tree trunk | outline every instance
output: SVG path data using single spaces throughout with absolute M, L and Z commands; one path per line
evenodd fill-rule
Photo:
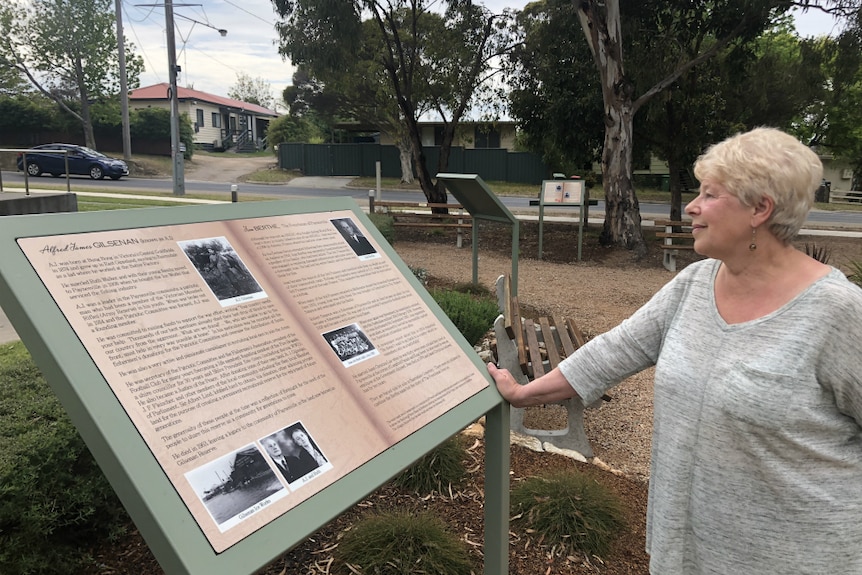
M 639 258 L 645 255 L 647 250 L 642 232 L 638 201 L 633 187 L 632 174 L 633 140 L 632 142 L 634 107 L 632 101 L 633 87 L 625 75 L 623 65 L 621 26 L 618 0 L 609 0 L 601 3 L 594 0 L 581 0 L 578 5 L 579 20 L 593 54 L 600 75 L 605 113 L 605 136 L 602 160 L 603 182 L 605 192 L 606 210 L 601 242 L 606 245 L 615 244 L 634 251 Z
M 446 203 L 447 196 L 445 192 L 441 195 L 427 168 L 426 159 L 419 134 L 418 125 L 415 130 L 411 127 L 410 132 L 415 172 L 421 188 L 425 196 L 429 203 Z
M 601 241 L 604 245 L 617 244 L 634 251 L 638 258 L 646 255 L 646 244 L 642 232 L 638 201 L 634 190 L 631 171 L 633 151 L 632 133 L 633 129 L 631 106 L 622 101 L 607 110 L 607 118 L 602 165 L 605 192 L 606 212 Z
M 401 183 L 410 184 L 414 182 L 414 175 L 412 163 L 412 156 L 410 142 L 409 138 L 405 136 L 400 136 L 397 140 L 397 147 L 399 151 L 400 164 L 401 168 Z
M 75 63 L 76 80 L 81 102 L 81 120 L 83 128 L 85 141 L 85 145 L 93 150 L 97 149 L 90 112 L 89 93 L 85 81 L 82 62 L 79 57 Z
M 671 199 L 670 204 L 670 219 L 673 221 L 680 221 L 682 218 L 682 186 L 680 176 L 682 171 L 683 161 L 678 158 L 675 154 L 671 153 L 668 158 L 669 176 L 669 186 Z

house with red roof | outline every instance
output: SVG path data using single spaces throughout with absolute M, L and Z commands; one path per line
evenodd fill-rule
M 180 115 L 187 113 L 194 127 L 194 143 L 203 149 L 212 150 L 234 149 L 238 151 L 249 152 L 266 148 L 265 139 L 269 122 L 280 115 L 276 112 L 258 105 L 208 93 L 188 88 L 178 87 L 177 92 Z M 170 108 L 169 83 L 161 83 L 132 90 L 129 96 L 130 108 L 137 109 L 152 107 Z

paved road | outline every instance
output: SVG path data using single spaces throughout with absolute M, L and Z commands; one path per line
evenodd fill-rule
M 319 198 L 351 196 L 361 205 L 367 205 L 369 191 L 346 187 L 352 178 L 324 178 L 304 177 L 292 180 L 289 184 L 277 185 L 238 184 L 240 194 L 281 196 L 285 198 Z M 809 214 L 808 226 L 815 228 L 841 228 L 847 231 L 819 231 L 809 229 L 809 233 L 844 235 L 862 238 L 862 212 L 838 212 L 814 210 Z M 122 190 L 166 191 L 172 189 L 172 181 L 168 179 L 154 179 L 132 178 L 116 181 L 93 181 L 86 178 L 72 178 L 72 186 L 84 186 L 108 192 Z M 230 185 L 190 180 L 186 182 L 186 193 L 224 193 L 227 201 L 230 197 Z M 530 198 L 514 197 L 505 197 L 501 200 L 513 212 L 535 217 L 539 210 L 529 205 Z M 640 203 L 643 220 L 667 218 L 669 214 L 669 206 L 665 204 Z M 382 196 L 391 201 L 424 201 L 424 197 L 420 192 L 398 191 L 385 191 Z M 19 339 L 8 319 L 0 308 L 0 344 Z M 601 223 L 601 216 L 604 212 L 604 201 L 599 201 L 598 205 L 590 208 L 591 222 Z M 23 176 L 14 172 L 2 172 L 2 183 L 23 182 Z M 546 216 L 555 215 L 567 216 L 573 210 L 566 208 L 546 209 Z M 41 178 L 30 183 L 49 182 L 56 184 L 59 180 Z
M 243 183 L 237 184 L 239 194 L 267 196 L 278 196 L 286 198 L 305 198 L 352 197 L 362 205 L 367 205 L 369 190 L 348 187 L 351 177 L 303 177 L 294 179 L 288 184 L 270 185 Z M 127 191 L 135 190 L 168 192 L 172 189 L 172 180 L 168 178 L 151 179 L 147 178 L 128 178 L 118 181 L 94 181 L 84 177 L 71 177 L 71 187 L 80 186 L 108 192 L 120 190 Z M 827 211 L 813 210 L 809 215 L 808 221 L 811 226 L 822 227 L 862 227 L 862 211 Z M 231 184 L 192 180 L 186 180 L 186 193 L 225 194 L 226 199 L 230 197 Z M 642 218 L 646 220 L 669 218 L 669 206 L 665 204 L 642 202 L 640 206 Z M 512 211 L 518 213 L 538 213 L 538 208 L 529 206 L 530 197 L 503 197 L 502 202 Z M 383 191 L 384 199 L 391 201 L 425 201 L 420 191 Z M 7 171 L 2 173 L 2 182 L 23 184 L 23 174 Z M 31 185 L 42 183 L 62 184 L 65 180 L 42 177 L 31 180 Z M 604 214 L 604 202 L 600 200 L 597 206 L 591 208 L 591 213 Z

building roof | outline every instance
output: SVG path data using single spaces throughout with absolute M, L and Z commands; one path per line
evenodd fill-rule
M 258 115 L 277 117 L 278 113 L 258 105 L 208 93 L 188 88 L 178 87 L 177 96 L 179 100 L 198 100 L 224 107 L 236 109 Z M 129 95 L 130 100 L 168 100 L 169 83 L 164 83 L 157 84 L 132 90 Z

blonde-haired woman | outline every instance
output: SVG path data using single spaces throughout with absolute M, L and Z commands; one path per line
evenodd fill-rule
M 707 258 L 686 267 L 644 306 L 616 328 L 593 339 L 551 373 L 521 387 L 507 371 L 488 365 L 501 394 L 515 406 L 523 407 L 579 396 L 588 404 L 629 375 L 655 364 L 654 412 L 647 541 L 651 575 L 726 574 L 805 574 L 856 575 L 862 573 L 862 291 L 838 270 L 816 261 L 790 244 L 804 222 L 823 174 L 818 156 L 794 138 L 776 129 L 758 128 L 713 145 L 694 165 L 701 184 L 699 195 L 685 208 L 692 221 L 695 251 Z

